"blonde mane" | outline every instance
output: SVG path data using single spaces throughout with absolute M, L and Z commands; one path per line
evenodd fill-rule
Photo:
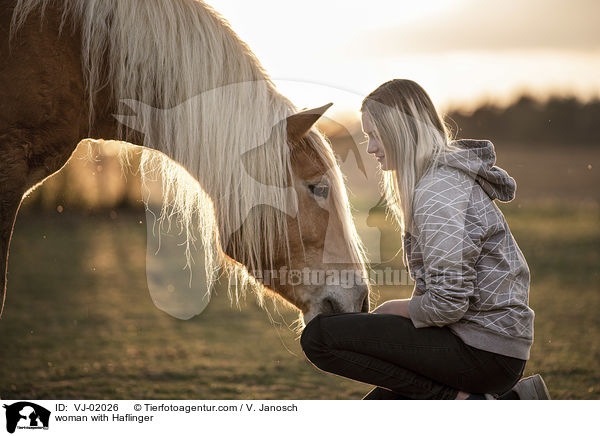
M 198 237 L 203 246 L 208 284 L 213 285 L 223 267 L 235 277 L 236 300 L 248 283 L 255 292 L 263 289 L 241 265 L 228 263 L 218 241 L 222 238 L 235 238 L 234 243 L 248 261 L 248 270 L 265 270 L 261 258 L 271 259 L 277 248 L 274 241 L 288 241 L 285 211 L 294 212 L 286 186 L 291 168 L 285 119 L 297 111 L 293 104 L 279 93 L 253 54 L 216 12 L 204 3 L 196 0 L 17 0 L 11 31 L 12 37 L 30 13 L 37 8 L 44 10 L 50 1 L 60 4 L 63 12 L 62 29 L 70 22 L 80 31 L 82 40 L 82 64 L 88 96 L 90 121 L 94 116 L 95 95 L 102 88 L 109 85 L 120 110 L 129 114 L 120 117 L 125 138 L 134 130 L 145 134 L 144 146 L 160 152 L 143 152 L 142 175 L 146 180 L 160 174 L 164 198 L 159 219 L 160 224 L 175 220 L 186 237 L 188 266 L 191 261 L 191 248 Z M 323 136 L 313 129 L 310 142 L 328 168 L 337 211 L 345 228 L 346 237 L 357 263 L 364 264 L 363 251 L 352 220 L 343 180 L 331 148 Z M 253 206 L 269 204 L 244 219 L 244 232 L 236 232 L 240 220 Z M 261 170 L 260 183 L 247 184 L 249 170 Z M 261 306 L 263 292 L 256 292 Z

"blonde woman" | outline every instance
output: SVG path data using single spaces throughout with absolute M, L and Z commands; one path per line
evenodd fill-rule
M 495 164 L 495 151 L 491 142 L 482 140 L 450 141 L 445 126 L 426 92 L 415 82 L 408 80 L 393 80 L 383 84 L 364 99 L 361 109 L 363 130 L 368 137 L 368 152 L 378 160 L 383 174 L 384 195 L 391 210 L 401 227 L 405 262 L 416 285 L 411 298 L 387 301 L 370 313 L 354 313 L 319 315 L 308 323 L 302 334 L 301 343 L 307 358 L 320 369 L 377 386 L 363 399 L 549 399 L 548 392 L 539 374 L 519 381 L 523 373 L 533 340 L 534 313 L 528 305 L 530 274 L 526 261 L 494 200 L 508 202 L 514 198 L 516 187 L 515 180 Z

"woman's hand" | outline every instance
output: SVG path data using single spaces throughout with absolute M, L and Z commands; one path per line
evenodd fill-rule
M 399 315 L 411 319 L 408 310 L 408 305 L 411 299 L 398 299 L 396 300 L 389 300 L 383 303 L 374 309 L 371 313 L 386 314 L 390 314 Z

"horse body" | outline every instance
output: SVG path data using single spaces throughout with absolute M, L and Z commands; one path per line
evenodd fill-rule
M 13 225 L 21 200 L 27 191 L 61 168 L 71 155 L 81 138 L 87 136 L 87 119 L 80 109 L 85 102 L 85 95 L 81 65 L 78 60 L 80 48 L 76 40 L 59 36 L 57 31 L 60 20 L 56 10 L 48 9 L 45 17 L 46 25 L 40 29 L 39 11 L 33 13 L 28 21 L 23 25 L 21 37 L 9 44 L 9 30 L 14 6 L 12 2 L 3 1 L 0 7 L 0 33 L 2 37 L 0 48 L 1 67 L 0 71 L 0 147 L 2 158 L 0 162 L 0 281 L 1 302 L 4 301 L 8 252 Z M 49 58 L 52 62 L 42 62 Z
M 220 265 L 231 259 L 245 266 L 249 274 L 269 268 L 353 270 L 364 273 L 361 249 L 349 212 L 344 187 L 334 156 L 323 137 L 311 127 L 327 108 L 298 114 L 291 102 L 279 95 L 251 52 L 213 11 L 204 4 L 192 0 L 166 1 L 0 0 L 1 65 L 0 70 L 0 250 L 0 299 L 4 301 L 8 250 L 14 221 L 23 195 L 65 165 L 80 140 L 87 137 L 120 140 L 158 150 L 177 163 L 197 181 L 196 186 L 179 186 L 178 170 L 163 161 L 158 165 L 175 200 L 186 231 L 193 234 L 191 215 L 202 214 L 209 231 L 202 230 L 204 241 L 215 246 L 212 255 Z M 271 289 L 303 312 L 306 321 L 321 312 L 368 311 L 368 287 L 360 282 L 348 289 L 332 284 L 297 285 L 281 282 L 268 284 Z M 312 189 L 321 182 L 332 188 L 329 198 L 316 198 Z M 297 215 L 288 214 L 290 188 L 295 195 Z M 121 104 L 123 100 L 139 102 L 137 109 Z M 140 11 L 127 13 L 136 4 Z M 146 20 L 151 29 L 140 28 Z M 126 111 L 122 117 L 112 116 Z

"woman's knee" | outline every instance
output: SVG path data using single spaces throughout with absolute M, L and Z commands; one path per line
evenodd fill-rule
M 321 327 L 321 320 L 322 316 L 319 314 L 312 319 L 305 327 L 301 335 L 300 342 L 302 348 L 306 356 L 311 362 L 316 363 L 313 361 L 318 360 L 318 355 L 323 352 L 324 345 L 322 340 Z

